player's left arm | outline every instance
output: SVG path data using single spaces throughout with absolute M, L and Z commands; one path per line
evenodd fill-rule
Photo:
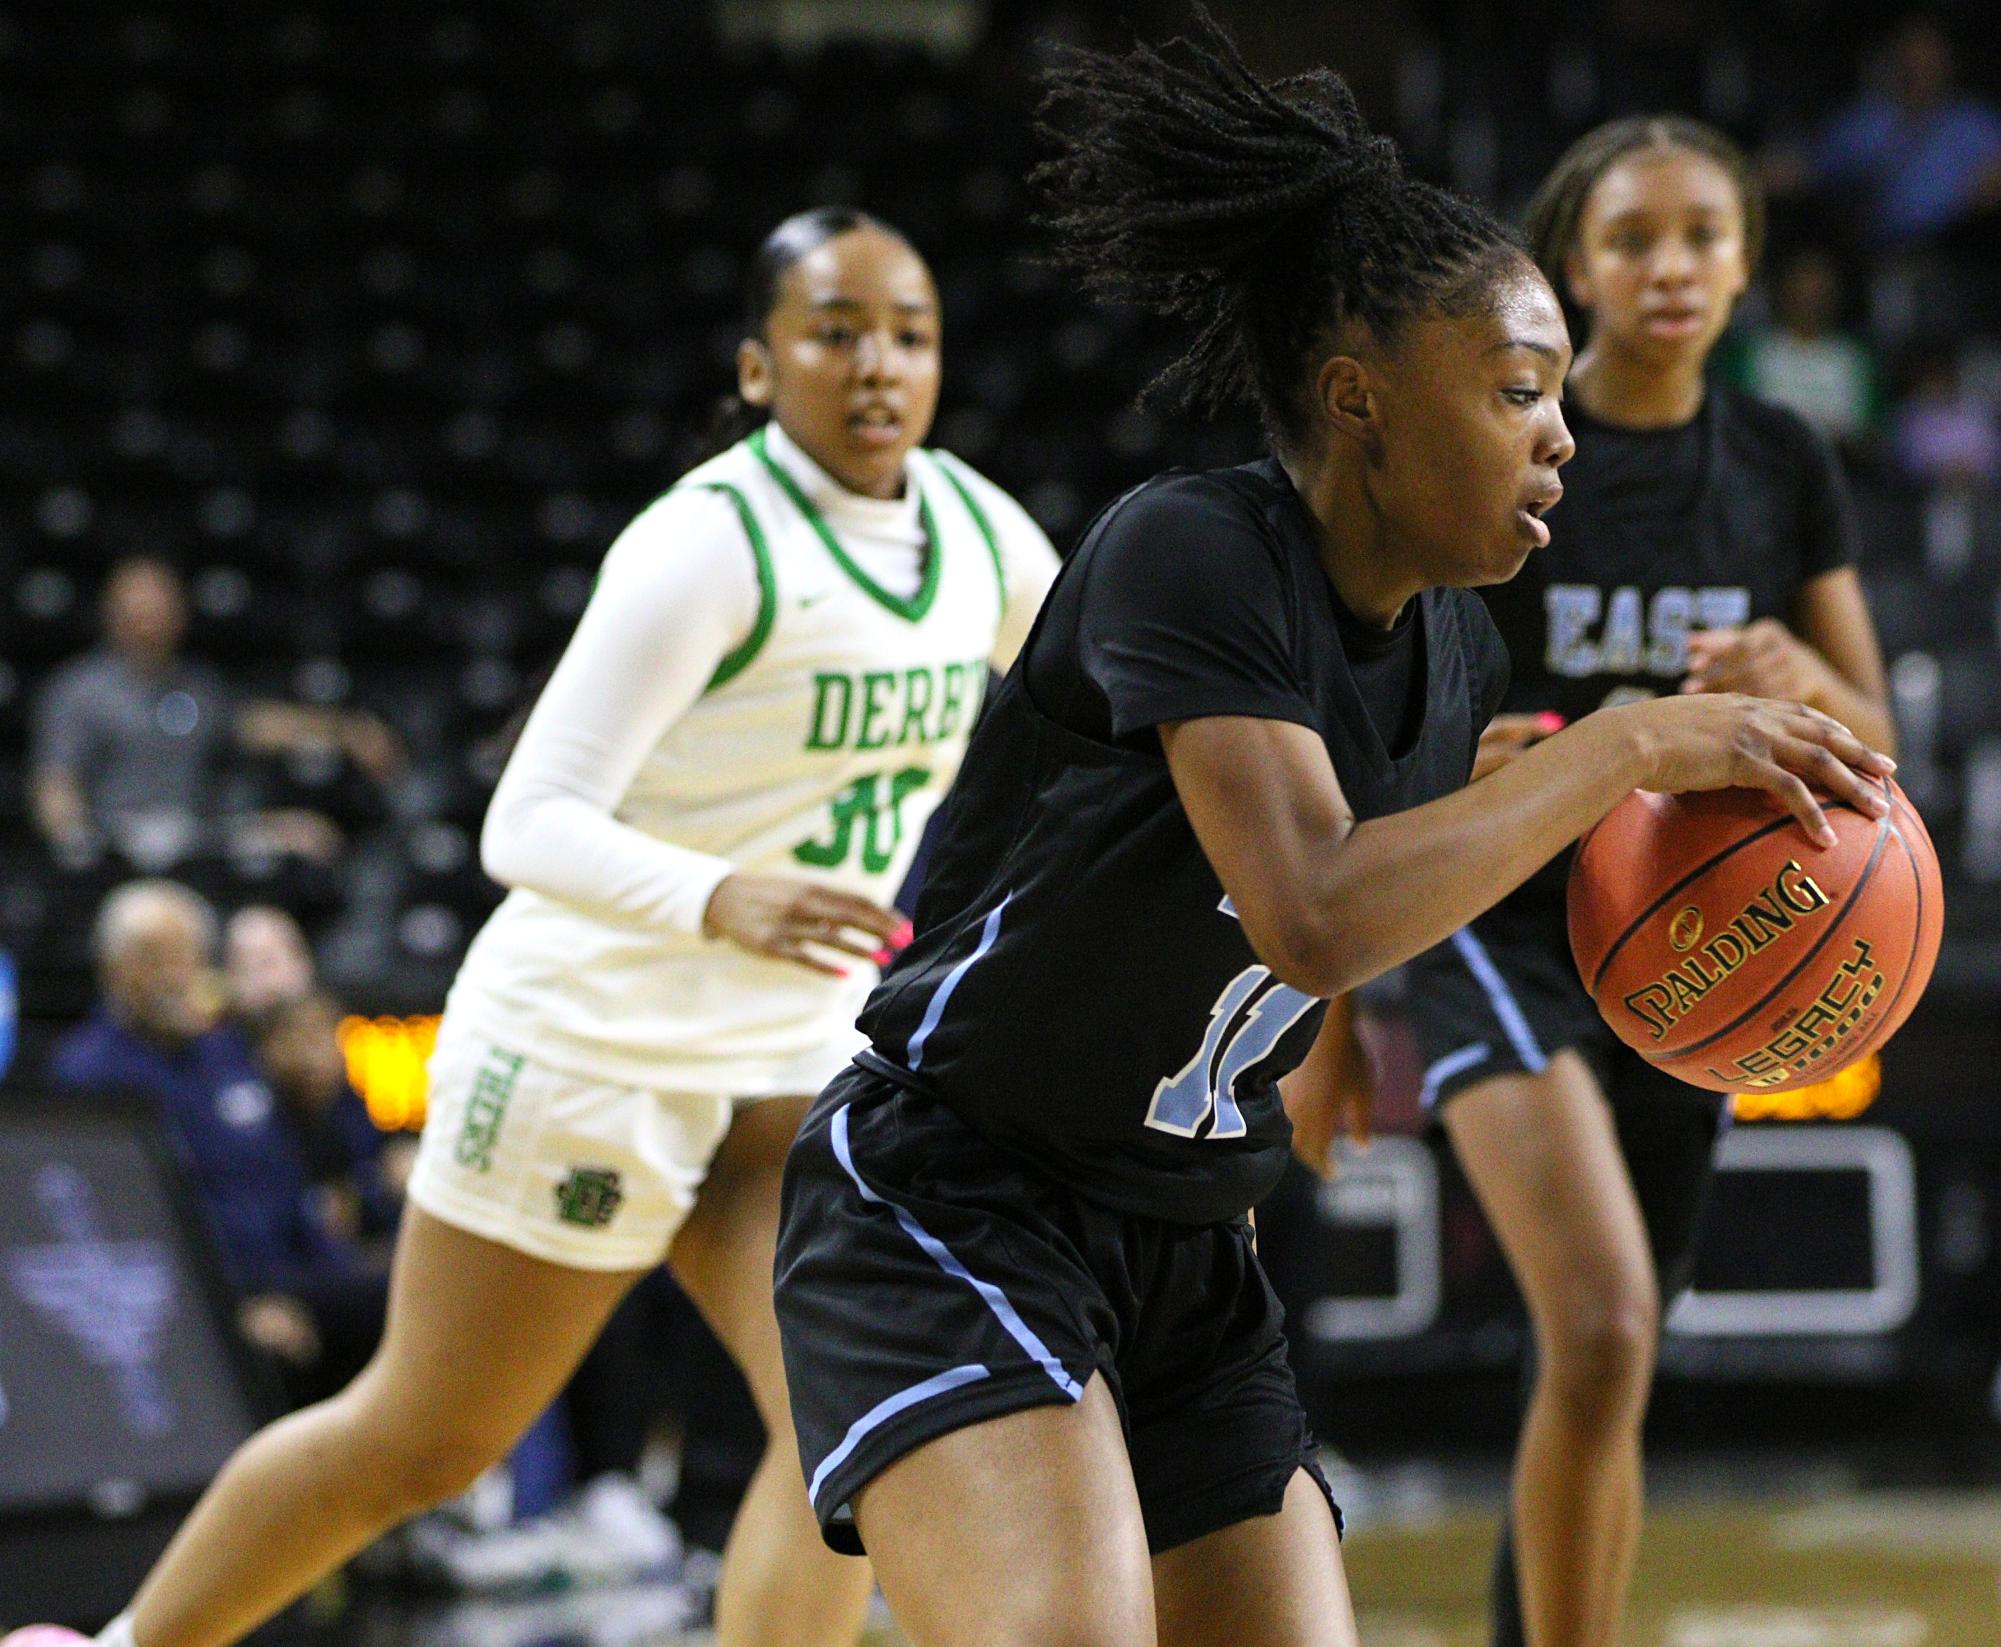
M 1699 631 L 1690 635 L 1686 691 L 1742 692 L 1802 702 L 1838 720 L 1870 747 L 1893 753 L 1895 737 L 1882 658 L 1858 574 L 1852 566 L 1837 566 L 1807 580 L 1798 590 L 1792 627 L 1767 617 L 1740 629 Z
M 1840 460 L 1831 445 L 1800 422 L 1792 420 L 1798 478 L 1797 531 L 1803 562 L 1789 625 L 1768 617 L 1740 629 L 1697 632 L 1689 637 L 1687 691 L 1734 691 L 1801 702 L 1841 722 L 1871 748 L 1892 752 L 1896 733 L 1889 708 L 1883 663 L 1856 566 L 1860 556 L 1861 533 L 1853 501 Z
M 1369 1141 L 1374 1094 L 1373 1075 L 1368 1053 L 1356 1030 L 1353 993 L 1331 999 L 1320 1031 L 1302 1064 L 1279 1081 L 1280 1095 L 1293 1127 L 1292 1149 L 1300 1161 L 1319 1176 L 1331 1176 L 1333 1147 L 1338 1134 L 1344 1132 L 1360 1148 Z
M 1844 723 L 1865 743 L 1886 753 L 1895 753 L 1896 728 L 1890 711 L 1885 666 L 1859 576 L 1852 565 L 1827 571 L 1803 584 L 1796 599 L 1796 628 L 1827 671 L 1820 700 L 1807 701 Z
M 1000 487 L 961 462 L 952 461 L 952 471 L 973 495 L 993 528 L 1003 588 L 1003 609 L 989 661 L 997 674 L 1005 674 L 1020 651 L 1060 567 L 1060 559 L 1045 532 L 1021 504 Z

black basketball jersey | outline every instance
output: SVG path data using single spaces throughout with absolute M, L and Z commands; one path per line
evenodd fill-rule
M 864 1065 L 899 1083 L 936 1095 L 997 1146 L 1022 1154 L 1084 1197 L 1118 1210 L 1201 1224 L 1240 1215 L 1277 1182 L 1290 1140 L 1275 1081 L 1304 1057 L 1325 1005 L 1277 981 L 1257 960 L 1180 804 L 1155 729 L 1163 723 L 1216 715 L 1293 721 L 1319 733 L 1358 820 L 1402 810 L 1459 788 L 1505 679 L 1505 654 L 1477 599 L 1464 591 L 1430 590 L 1409 604 L 1395 631 L 1371 633 L 1341 607 L 1316 553 L 1314 524 L 1280 466 L 1272 462 L 1160 478 L 1124 496 L 1097 519 L 1059 577 L 1022 657 L 993 697 L 944 810 L 911 944 L 866 1004 Z
M 1552 543 L 1533 554 L 1514 580 L 1481 591 L 1509 649 L 1512 679 L 1502 706 L 1508 712 L 1558 711 L 1571 721 L 1601 707 L 1674 692 L 1686 672 L 1686 637 L 1691 630 L 1742 626 L 1763 616 L 1793 623 L 1798 592 L 1810 578 L 1856 560 L 1857 530 L 1851 501 L 1834 452 L 1796 414 L 1733 389 L 1712 384 L 1694 421 L 1669 429 L 1633 430 L 1599 422 L 1572 402 L 1566 413 L 1578 450 L 1563 472 L 1565 495 L 1550 517 Z M 1570 856 L 1567 851 L 1501 906 L 1503 913 L 1545 913 L 1562 899 Z

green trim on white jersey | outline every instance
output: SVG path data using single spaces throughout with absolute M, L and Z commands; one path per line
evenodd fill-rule
M 923 580 L 913 596 L 902 599 L 886 590 L 849 556 L 818 510 L 791 475 L 768 451 L 766 429 L 762 426 L 747 438 L 748 449 L 759 459 L 843 571 L 867 594 L 890 612 L 910 622 L 920 622 L 929 611 L 938 588 L 942 558 L 940 540 L 929 502 L 915 474 L 906 468 L 910 483 L 917 488 L 919 514 L 925 541 Z
M 705 693 L 714 690 L 736 676 L 753 661 L 771 633 L 777 614 L 777 587 L 769 545 L 746 498 L 736 487 L 725 482 L 700 482 L 700 488 L 725 495 L 732 501 L 741 519 L 755 562 L 760 593 L 759 612 L 751 632 L 739 646 L 722 659 L 704 689 Z
M 981 534 L 992 562 L 1001 596 L 1003 611 L 1007 607 L 1008 593 L 1007 579 L 996 532 L 991 521 L 958 471 L 960 461 L 947 452 L 927 449 L 927 453 L 962 501 Z

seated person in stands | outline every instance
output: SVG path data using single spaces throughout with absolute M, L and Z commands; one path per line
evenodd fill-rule
M 417 1145 L 414 1135 L 389 1136 L 376 1127 L 350 1081 L 338 1038 L 341 1008 L 317 983 L 313 956 L 297 920 L 270 904 L 239 909 L 226 925 L 223 943 L 224 965 L 231 1017 L 251 1043 L 261 1069 L 300 1133 L 307 1169 L 329 1225 L 349 1237 L 374 1238 L 393 1233 Z
M 317 966 L 302 927 L 290 913 L 271 904 L 254 904 L 238 910 L 226 923 L 222 944 L 223 964 L 231 1013 L 253 1041 L 259 1038 L 268 1019 L 284 1007 L 311 994 L 316 987 Z
M 161 868 L 220 847 L 328 862 L 341 848 L 340 832 L 328 819 L 301 809 L 231 813 L 225 789 L 228 759 L 235 751 L 266 754 L 335 747 L 380 782 L 395 774 L 404 759 L 401 743 L 381 721 L 362 712 L 237 699 L 215 669 L 182 653 L 188 606 L 179 576 L 162 561 L 134 557 L 114 567 L 102 591 L 102 645 L 57 670 L 36 703 L 30 781 L 32 816 L 45 839 L 60 856 L 87 861 L 107 844 L 137 864 Z
M 1866 237 L 1880 247 L 1903 248 L 1934 241 L 1964 223 L 2001 208 L 2001 107 L 1959 87 L 1953 42 L 1936 19 L 1915 15 L 1904 19 L 1864 67 L 1865 90 L 1831 116 L 1805 146 L 1783 147 L 1766 156 L 1767 183 L 1778 194 L 1809 191 L 1858 194 Z
M 326 1223 L 307 1174 L 300 1132 L 272 1092 L 240 1030 L 223 1021 L 224 988 L 213 968 L 217 921 L 206 902 L 172 881 L 126 883 L 105 900 L 92 935 L 101 999 L 87 1019 L 56 1043 L 49 1072 L 59 1088 L 127 1091 L 153 1101 L 195 1184 L 242 1302 L 238 1320 L 247 1337 L 282 1362 L 289 1393 L 299 1400 L 342 1386 L 365 1361 L 379 1335 L 386 1298 L 386 1273 Z
M 1881 411 L 1881 386 L 1876 358 L 1868 343 L 1842 327 L 1843 288 L 1841 271 L 1830 252 L 1806 246 L 1792 253 L 1777 271 L 1771 322 L 1748 326 L 1734 376 L 1754 394 L 1791 409 L 1851 455 L 1864 451 Z
M 374 1122 L 348 1078 L 346 1062 L 336 1036 L 342 1012 L 331 996 L 317 989 L 276 1007 L 265 1018 L 254 1046 L 258 1062 L 300 1135 L 306 1166 L 328 1226 L 351 1238 L 371 1241 L 393 1234 L 401 1212 L 404 1188 L 414 1165 L 417 1140 L 413 1133 L 385 1134 Z

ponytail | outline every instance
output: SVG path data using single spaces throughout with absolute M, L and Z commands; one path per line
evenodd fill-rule
M 1253 75 L 1222 26 L 1198 6 L 1198 37 L 1135 47 L 1124 55 L 1071 50 L 1046 79 L 1037 132 L 1058 151 L 1031 174 L 1047 201 L 1041 220 L 1054 233 L 1057 257 L 1095 294 L 1183 322 L 1194 334 L 1187 348 L 1145 391 L 1206 412 L 1251 405 L 1276 439 L 1298 433 L 1310 356 L 1353 320 L 1387 343 L 1405 319 L 1429 307 L 1460 313 L 1486 297 L 1496 278 L 1524 263 L 1510 230 L 1474 204 L 1406 176 L 1391 140 L 1370 131 L 1348 86 L 1329 69 L 1268 82 Z

